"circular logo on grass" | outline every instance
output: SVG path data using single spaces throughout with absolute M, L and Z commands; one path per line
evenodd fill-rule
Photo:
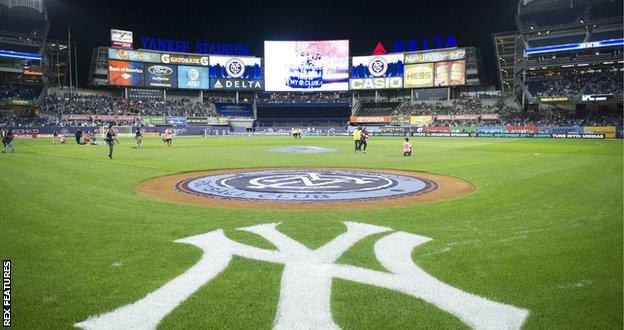
M 285 169 L 281 170 L 272 170 L 209 175 L 182 180 L 176 184 L 176 188 L 180 191 L 191 194 L 245 200 L 259 200 L 285 202 L 307 202 L 340 201 L 367 199 L 374 199 L 422 194 L 436 190 L 439 186 L 434 181 L 420 177 L 378 172 L 372 172 L 341 170 L 328 170 L 318 169 L 308 170 L 300 169 L 294 170 Z

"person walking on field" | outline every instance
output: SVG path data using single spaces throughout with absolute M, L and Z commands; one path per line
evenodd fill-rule
M 411 156 L 412 150 L 412 146 L 410 142 L 409 143 L 409 138 L 405 138 L 405 142 L 403 144 L 403 156 Z
M 361 131 L 361 137 L 360 146 L 360 150 L 364 152 L 362 153 L 366 153 L 367 144 L 367 140 L 369 136 L 369 133 L 366 126 Z
M 142 141 L 143 136 L 141 131 L 139 127 L 138 126 L 135 134 L 135 138 L 138 150 L 141 149 Z
M 13 130 L 9 128 L 4 134 L 3 139 L 3 143 L 5 148 L 4 152 L 7 153 L 14 153 L 15 149 L 13 145 L 14 135 L 12 131 Z
M 355 146 L 355 153 L 359 153 L 357 152 L 360 151 L 361 137 L 361 132 L 359 127 L 355 129 L 353 133 L 353 137 Z
M 167 148 L 171 148 L 173 136 L 173 132 L 171 129 L 167 128 L 164 133 L 164 141 L 165 143 Z
M 118 142 L 118 141 L 116 137 L 116 132 L 113 130 L 112 125 L 109 125 L 109 128 L 106 134 L 106 136 L 105 140 L 109 147 L 109 156 L 108 154 L 109 159 L 113 159 L 113 155 L 114 147 L 115 143 Z

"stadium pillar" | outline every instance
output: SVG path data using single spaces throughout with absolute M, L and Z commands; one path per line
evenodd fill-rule
M 167 101 L 167 90 L 165 89 L 164 88 L 163 93 L 164 101 Z
M 203 104 L 203 90 L 200 90 L 199 95 L 201 104 L 202 102 Z
M 374 100 L 375 98 L 375 103 L 377 103 L 379 98 L 379 91 L 377 90 L 375 90 L 375 95 Z
M 410 89 L 410 103 L 413 103 L 414 101 L 414 89 Z
M 72 27 L 68 26 L 68 50 L 67 55 L 68 53 L 67 63 L 69 67 L 69 76 L 70 98 L 73 98 L 73 85 L 72 78 L 73 80 L 72 69 L 72 63 L 71 34 L 71 28 Z
M 235 95 L 236 99 L 236 103 L 239 103 L 239 93 L 237 90 Z
M 124 89 L 124 99 L 126 99 L 127 101 L 128 97 L 128 89 L 126 86 Z

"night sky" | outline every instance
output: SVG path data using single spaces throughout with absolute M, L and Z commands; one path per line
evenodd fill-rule
M 297 1 L 166 1 L 90 1 L 48 0 L 47 5 L 51 27 L 49 38 L 54 39 L 67 39 L 67 26 L 71 25 L 73 41 L 77 42 L 80 87 L 86 84 L 93 47 L 110 46 L 110 28 L 116 28 L 134 31 L 134 48 L 141 46 L 139 36 L 146 36 L 190 41 L 192 45 L 197 42 L 248 44 L 253 55 L 263 56 L 263 40 L 299 40 L 350 39 L 351 55 L 370 55 L 377 41 L 381 41 L 391 53 L 394 40 L 429 39 L 430 45 L 434 36 L 455 36 L 458 46 L 475 46 L 481 49 L 484 65 L 486 84 L 496 84 L 494 54 L 491 33 L 515 30 L 514 17 L 518 1 L 499 0 L 463 1 L 459 0 L 405 1 L 378 0 L 342 1 L 337 0 Z

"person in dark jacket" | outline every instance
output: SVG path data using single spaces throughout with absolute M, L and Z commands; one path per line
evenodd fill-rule
M 105 140 L 109 147 L 109 159 L 113 159 L 112 154 L 113 156 L 114 146 L 117 141 L 118 143 L 116 136 L 116 132 L 112 129 L 112 125 L 109 125 L 109 128 L 106 134 L 106 136 Z

